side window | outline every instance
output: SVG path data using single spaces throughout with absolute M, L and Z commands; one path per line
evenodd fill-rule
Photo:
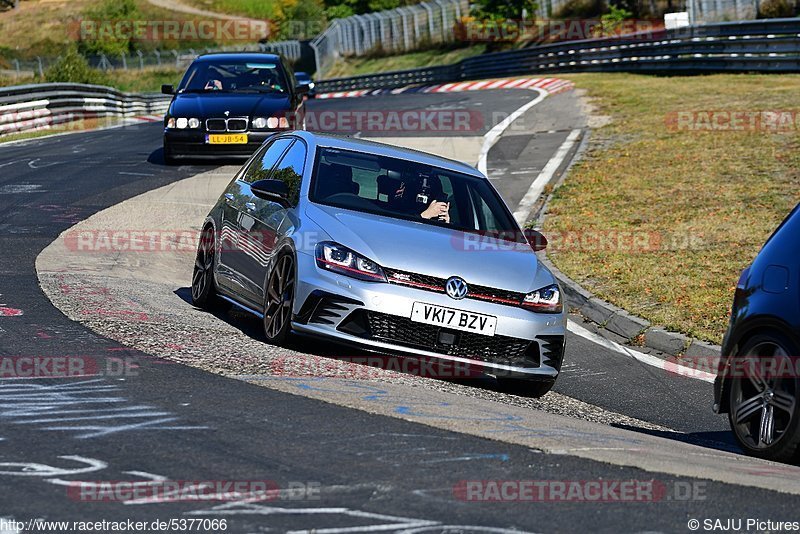
M 296 205 L 299 200 L 299 195 L 301 182 L 304 170 L 307 151 L 305 145 L 302 141 L 296 141 L 286 153 L 277 166 L 270 178 L 284 181 L 287 185 L 289 192 L 289 198 L 292 204 Z
M 263 179 L 267 179 L 271 170 L 289 145 L 294 141 L 290 138 L 282 138 L 271 143 L 261 155 L 253 160 L 248 168 L 242 175 L 241 180 L 250 183 Z

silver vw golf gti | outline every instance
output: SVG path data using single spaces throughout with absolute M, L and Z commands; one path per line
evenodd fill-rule
M 553 275 L 539 262 L 535 253 L 547 243 L 538 231 L 522 231 L 488 179 L 471 166 L 420 152 L 367 141 L 296 131 L 270 137 L 238 172 L 204 222 L 192 280 L 193 304 L 206 308 L 225 300 L 263 319 L 264 333 L 270 343 L 283 344 L 291 333 L 327 338 L 382 354 L 417 357 L 468 366 L 539 397 L 550 390 L 559 372 L 564 352 L 566 320 L 561 291 Z

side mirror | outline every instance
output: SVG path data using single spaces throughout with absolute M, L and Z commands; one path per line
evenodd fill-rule
M 250 188 L 254 196 L 262 199 L 278 203 L 284 206 L 289 206 L 290 204 L 288 197 L 289 193 L 288 188 L 286 183 L 280 180 L 268 179 L 264 179 L 251 183 Z
M 546 249 L 548 243 L 546 237 L 538 231 L 531 229 L 524 229 L 523 232 L 524 235 L 531 247 L 535 252 L 541 251 Z
M 175 93 L 174 86 L 170 84 L 163 84 L 161 87 L 161 93 L 163 94 L 170 95 L 174 95 Z
M 295 92 L 300 95 L 304 95 L 308 93 L 310 90 L 310 86 L 306 84 L 298 84 L 295 88 Z

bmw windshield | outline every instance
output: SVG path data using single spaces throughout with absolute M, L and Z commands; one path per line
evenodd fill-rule
M 310 200 L 321 204 L 389 217 L 438 225 L 464 231 L 497 234 L 504 239 L 521 240 L 518 227 L 502 200 L 486 180 L 460 173 L 416 162 L 389 157 L 331 148 L 320 148 L 311 188 Z
M 273 92 L 284 93 L 288 91 L 288 84 L 284 73 L 279 63 L 274 61 L 221 61 L 217 62 L 205 61 L 200 61 L 192 65 L 179 86 L 178 92 Z

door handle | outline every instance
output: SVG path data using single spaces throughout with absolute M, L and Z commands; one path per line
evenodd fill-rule
M 246 204 L 245 202 L 245 208 L 249 211 L 255 211 L 256 207 L 256 205 L 255 204 L 251 202 L 247 202 Z
M 224 196 L 224 198 L 228 201 L 233 201 L 235 197 L 234 196 L 234 195 L 230 193 L 226 193 Z

